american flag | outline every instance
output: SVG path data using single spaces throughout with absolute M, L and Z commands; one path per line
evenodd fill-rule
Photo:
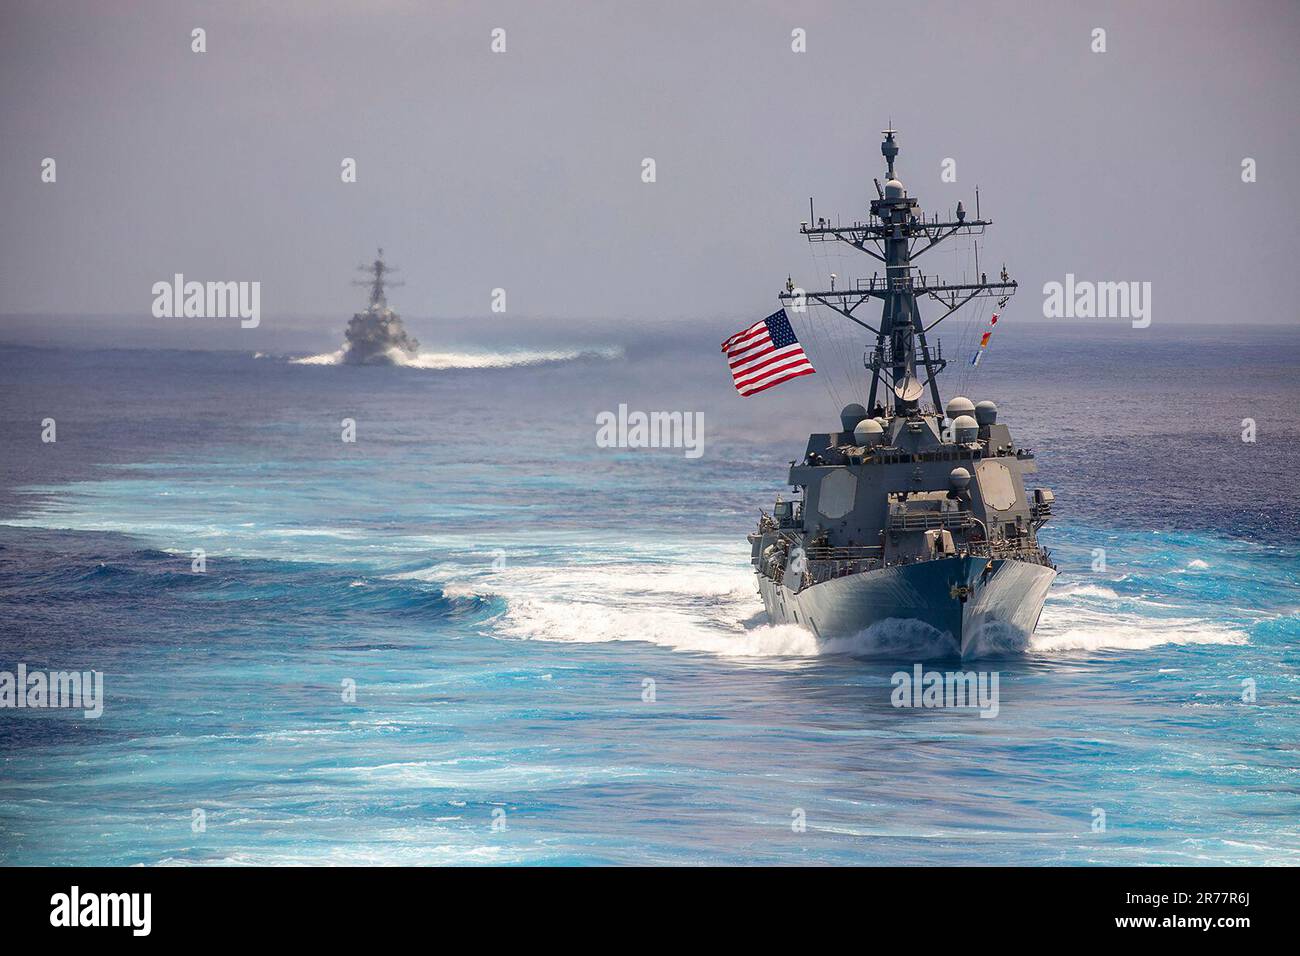
M 722 343 L 721 349 L 727 356 L 735 387 L 742 397 L 752 395 L 796 377 L 813 374 L 815 370 L 798 342 L 784 308 L 734 335 Z

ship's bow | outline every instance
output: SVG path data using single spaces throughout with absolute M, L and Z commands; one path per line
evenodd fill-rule
M 850 652 L 876 655 L 981 657 L 1023 652 L 1028 646 L 1056 572 L 1051 566 L 1025 561 L 968 557 L 956 557 L 888 567 L 824 581 L 796 592 L 760 578 L 760 586 L 770 619 L 775 623 L 793 623 L 812 629 L 822 642 L 841 645 Z

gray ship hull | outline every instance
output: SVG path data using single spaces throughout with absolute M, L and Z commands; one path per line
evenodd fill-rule
M 1034 630 L 1056 571 L 1051 567 L 1018 560 L 992 560 L 976 557 L 953 557 L 882 568 L 823 581 L 796 592 L 759 574 L 758 582 L 769 620 L 774 624 L 793 624 L 813 631 L 822 643 L 854 653 L 976 657 L 1024 651 Z M 970 588 L 964 602 L 953 589 Z

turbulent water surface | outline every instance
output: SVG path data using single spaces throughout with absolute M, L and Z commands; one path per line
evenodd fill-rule
M 1298 619 L 1297 348 L 1285 333 L 1256 330 L 1246 335 L 1247 378 L 1222 367 L 1210 332 L 1109 327 L 1007 329 L 963 391 L 998 401 L 1015 437 L 1039 452 L 1041 483 L 1056 490 L 1059 516 L 1042 535 L 1062 568 L 1028 655 L 964 664 L 1000 674 L 999 714 L 892 707 L 890 676 L 916 662 L 905 650 L 881 659 L 863 639 L 821 648 L 807 631 L 763 624 L 744 539 L 811 430 L 831 430 L 848 385 L 828 372 L 745 401 L 731 391 L 713 333 L 668 348 L 660 336 L 519 351 L 427 351 L 403 367 L 351 368 L 330 355 L 1 349 L 0 667 L 103 670 L 106 708 L 98 721 L 68 711 L 0 710 L 0 863 L 1300 863 Z M 595 415 L 624 403 L 635 409 L 704 412 L 705 454 L 598 448 Z M 57 443 L 39 441 L 44 418 L 57 420 Z M 1240 441 L 1244 418 L 1255 419 L 1258 441 Z

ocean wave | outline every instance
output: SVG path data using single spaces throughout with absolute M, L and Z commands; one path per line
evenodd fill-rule
M 427 370 L 488 369 L 512 368 L 564 363 L 581 360 L 616 360 L 623 356 L 623 349 L 615 347 L 567 348 L 569 349 L 451 352 L 420 352 L 412 356 L 398 349 L 390 350 L 388 354 L 395 366 Z M 330 366 L 343 364 L 344 349 L 292 359 L 289 363 L 299 365 Z

